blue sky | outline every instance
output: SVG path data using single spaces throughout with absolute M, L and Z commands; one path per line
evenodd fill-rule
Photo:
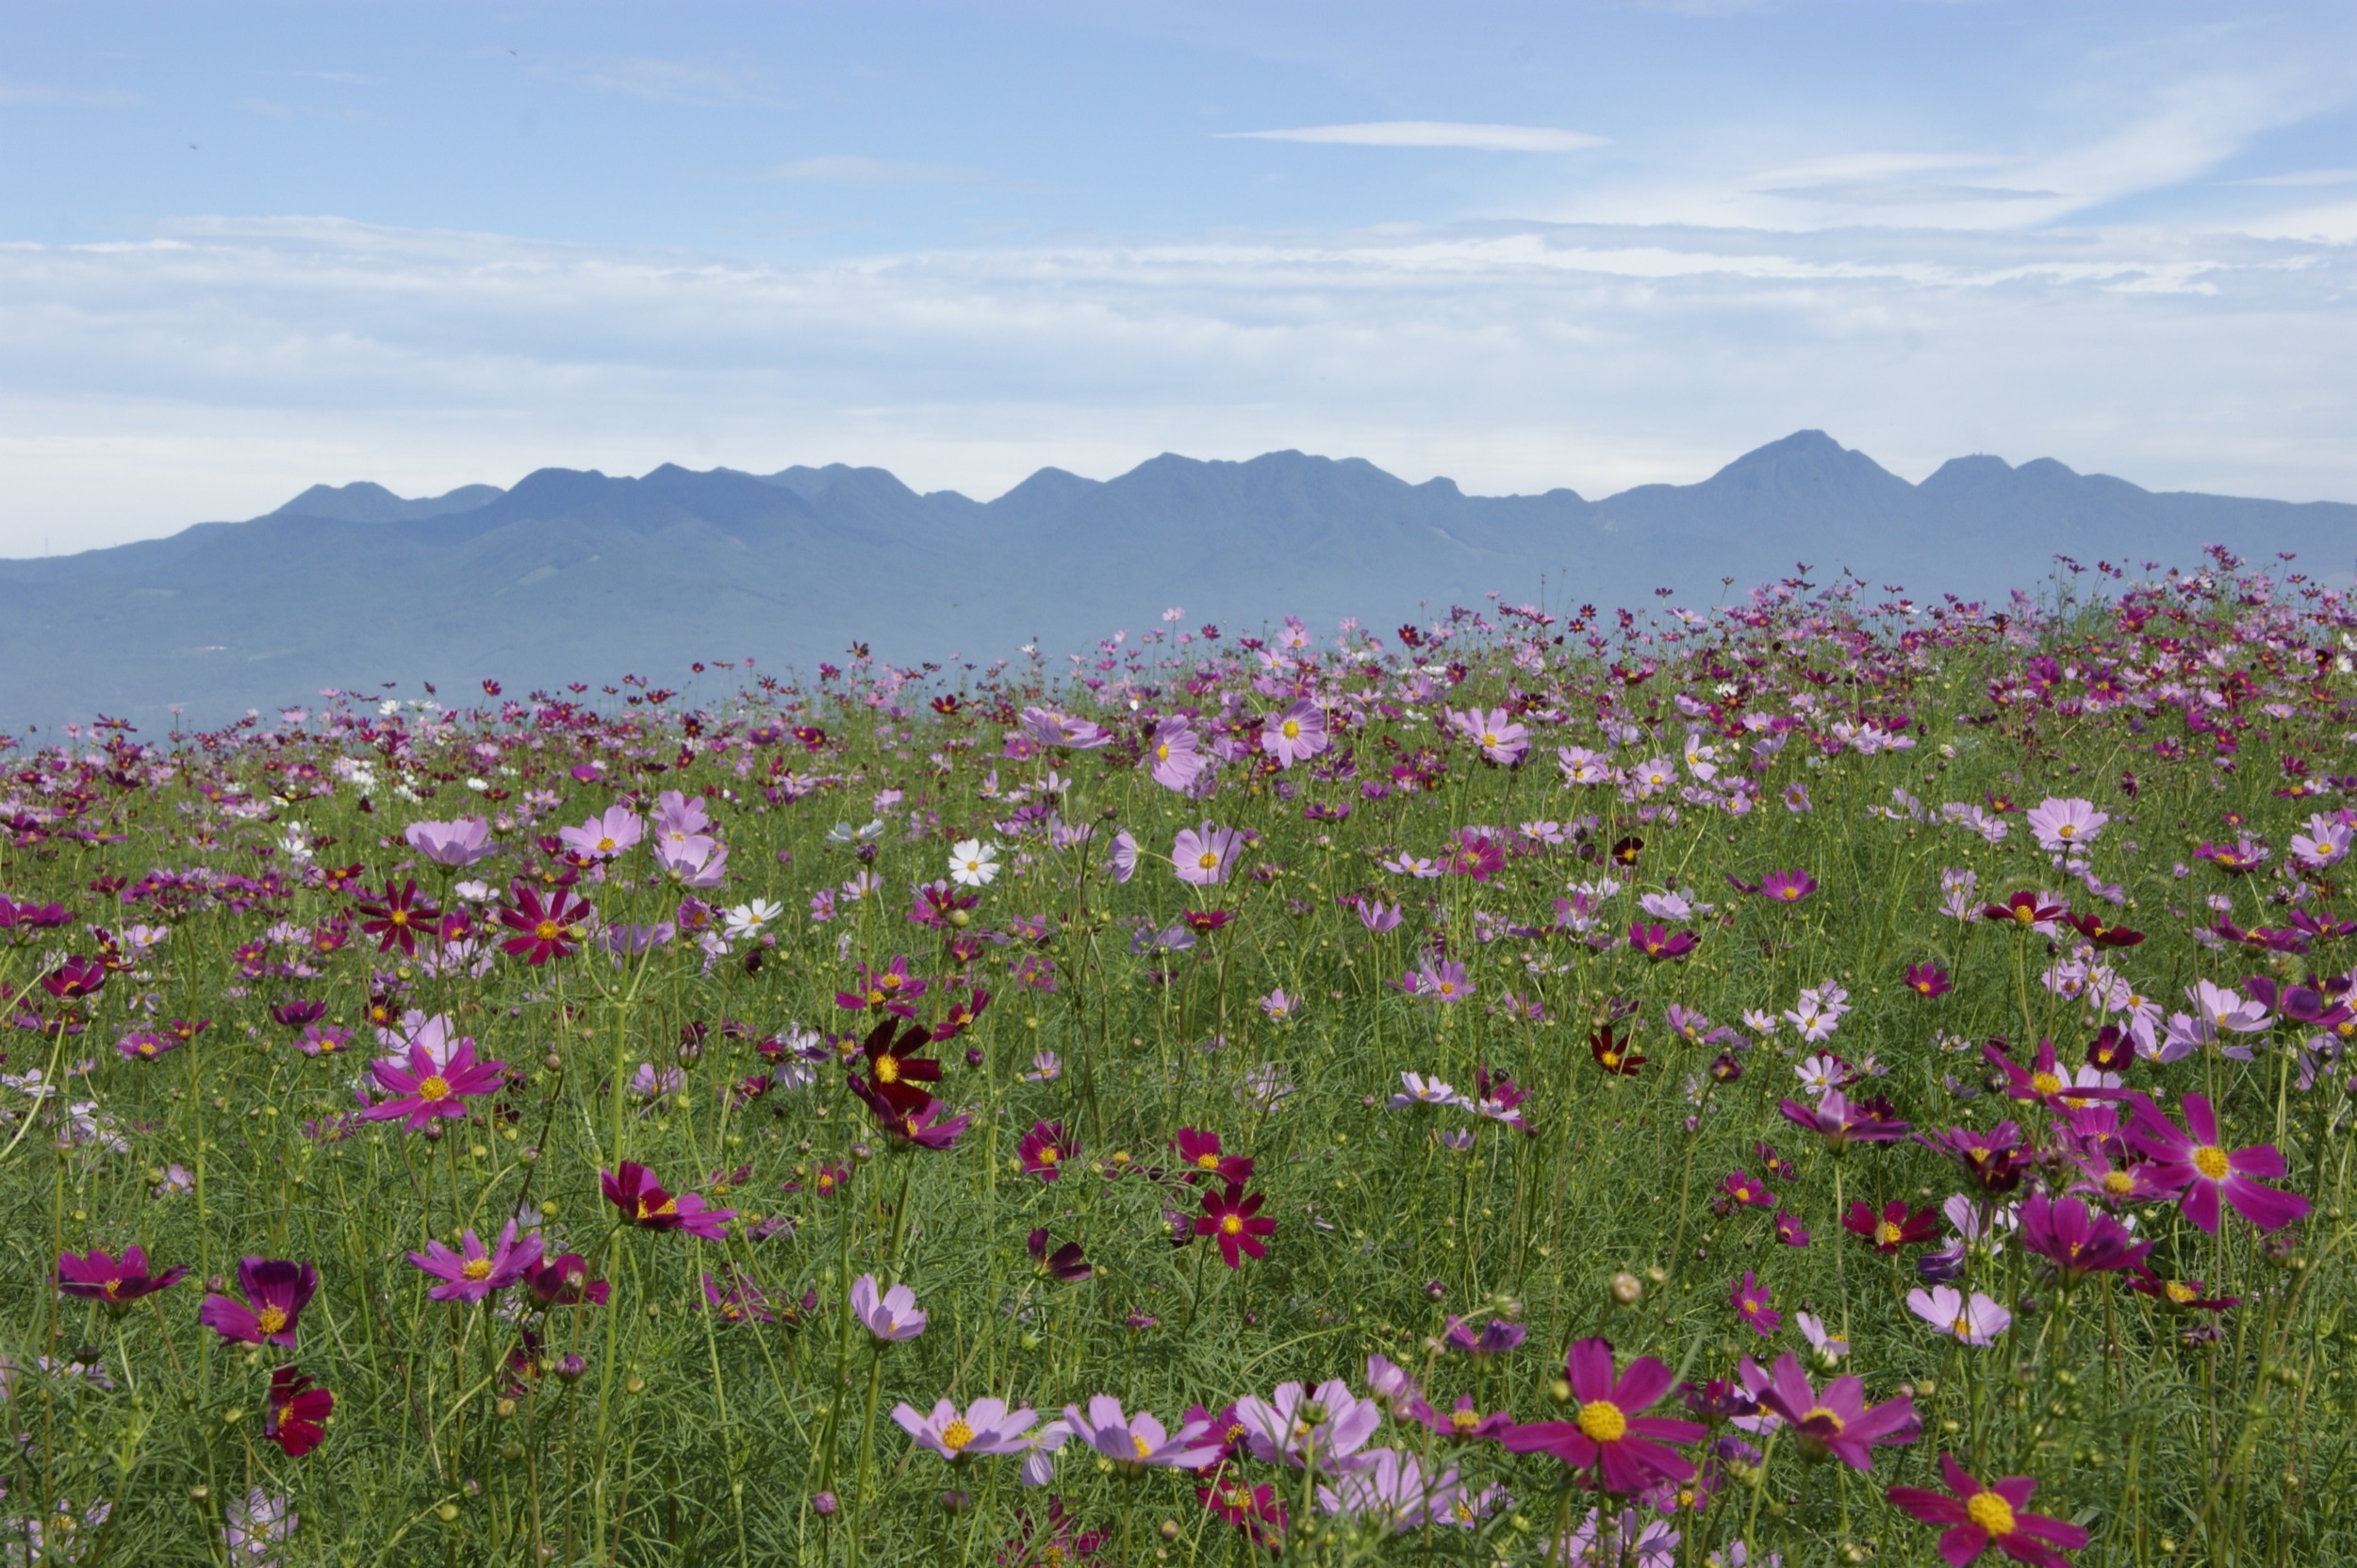
M 2049 456 L 2161 487 L 2357 501 L 2357 11 L 2346 7 L 1693 0 L 1686 4 L 819 5 L 114 5 L 14 6 L 0 51 L 0 553 L 74 550 L 266 509 L 312 481 L 374 478 L 413 494 L 537 467 L 881 462 L 916 484 L 991 495 L 1044 463 L 1107 476 L 1164 449 L 1228 458 L 1294 445 L 1492 491 L 1697 479 L 1748 446 L 1814 424 L 1914 479 L 1958 452 Z

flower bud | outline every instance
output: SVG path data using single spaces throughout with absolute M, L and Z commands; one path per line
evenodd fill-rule
M 959 1489 L 948 1489 L 940 1494 L 937 1499 L 938 1505 L 944 1512 L 954 1516 L 966 1511 L 972 1500 L 969 1493 Z
M 1574 1392 L 1567 1379 L 1558 1378 L 1550 1385 L 1549 1392 L 1551 1399 L 1559 1404 L 1570 1404 L 1574 1396 Z
M 836 1497 L 832 1492 L 821 1491 L 812 1495 L 811 1504 L 813 1511 L 823 1517 L 830 1517 L 836 1512 L 839 1505 Z
M 555 1375 L 562 1380 L 569 1383 L 578 1381 L 586 1372 L 587 1364 L 584 1358 L 577 1354 L 568 1354 L 554 1367 Z
M 1615 1306 L 1629 1307 L 1638 1304 L 1643 1297 L 1643 1282 L 1635 1275 L 1624 1270 L 1615 1274 L 1609 1282 L 1608 1293 Z

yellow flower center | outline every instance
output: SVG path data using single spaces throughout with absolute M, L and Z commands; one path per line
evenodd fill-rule
M 2182 1306 L 2196 1300 L 2198 1293 L 2190 1286 L 2184 1282 L 2171 1280 L 2165 1287 L 2165 1292 L 2171 1303 Z
M 430 1102 L 447 1098 L 452 1092 L 450 1084 L 444 1078 L 436 1075 L 428 1077 L 420 1082 L 417 1088 L 418 1098 Z
M 1880 1223 L 1876 1228 L 1875 1234 L 1878 1245 L 1887 1246 L 1899 1245 L 1903 1234 L 1901 1228 L 1892 1222 L 1887 1220 Z
M 1220 1156 L 1215 1152 L 1207 1151 L 1197 1156 L 1195 1163 L 1199 1168 L 1207 1170 L 1216 1169 L 1220 1163 Z
M 602 853 L 610 852 L 617 848 L 617 841 L 609 836 L 602 836 L 599 841 L 597 847 L 598 851 Z
M 1622 1059 L 1620 1053 L 1607 1049 L 1600 1058 L 1601 1064 L 1607 1068 L 1613 1068 L 1618 1066 Z
M 944 1429 L 941 1435 L 942 1445 L 953 1454 L 962 1450 L 973 1441 L 975 1434 L 970 1425 L 964 1419 L 953 1419 Z
M 2056 830 L 2057 836 L 2067 838 L 2073 836 L 2075 833 L 2075 824 L 2066 822 L 2058 826 Z
M 899 1077 L 899 1065 L 894 1056 L 886 1054 L 878 1058 L 875 1064 L 875 1075 L 879 1082 L 889 1083 L 898 1081 Z
M 157 1048 L 155 1042 L 149 1041 L 141 1041 L 136 1048 L 139 1054 L 151 1057 L 155 1056 L 157 1052 Z
M 564 929 L 560 924 L 552 919 L 542 919 L 535 928 L 535 936 L 542 942 L 554 942 L 561 936 Z
M 1289 718 L 1283 721 L 1281 728 L 1282 733 L 1287 739 L 1297 739 L 1301 733 L 1301 726 L 1298 720 Z
M 1060 1159 L 1060 1152 L 1051 1146 L 1041 1147 L 1037 1156 L 1039 1163 L 1047 1164 L 1055 1164 Z
M 2102 1183 L 2106 1193 L 2115 1197 L 2124 1198 L 2133 1195 L 2136 1184 L 2133 1174 L 2125 1170 L 2114 1170 L 2106 1174 Z
M 639 1199 L 637 1213 L 640 1220 L 675 1214 L 677 1208 L 676 1200 L 667 1197 L 659 1206 L 650 1206 L 644 1198 Z
M 1152 1450 L 1147 1442 L 1141 1436 L 1132 1434 L 1132 1444 L 1138 1460 L 1142 1462 L 1148 1458 Z
M 1965 1501 L 1965 1509 L 1969 1521 L 1993 1539 L 2002 1540 L 2016 1532 L 2016 1520 L 2011 1506 L 1994 1491 L 1982 1491 Z
M 1468 1410 L 1457 1410 L 1451 1413 L 1451 1423 L 1456 1433 L 1460 1437 L 1467 1436 L 1479 1425 L 1480 1417 L 1477 1412 Z
M 1627 1431 L 1627 1416 L 1618 1406 L 1607 1400 L 1593 1400 L 1583 1404 L 1577 1413 L 1576 1424 L 1583 1434 L 1600 1444 L 1619 1441 Z
M 1063 1568 L 1068 1560 L 1065 1549 L 1061 1544 L 1051 1543 L 1041 1549 L 1038 1560 L 1043 1568 Z
M 1481 743 L 1486 747 L 1495 747 L 1501 743 L 1495 732 L 1484 731 L 1481 737 Z
M 1208 850 L 1201 852 L 1198 857 L 1199 869 L 1209 870 L 1216 868 L 1219 863 L 1219 857 L 1215 852 Z
M 488 1278 L 492 1271 L 491 1262 L 487 1259 L 469 1259 L 464 1264 L 461 1271 L 462 1277 L 470 1280 L 481 1280 Z
M 119 1278 L 107 1280 L 102 1287 L 102 1294 L 108 1299 L 117 1299 L 119 1296 L 119 1290 L 123 1282 Z
M 1972 1325 L 1969 1316 L 1960 1315 L 1952 1326 L 1952 1330 L 1958 1339 L 1963 1340 L 1970 1339 L 1972 1333 Z
M 2062 1087 L 2062 1081 L 2058 1076 L 2050 1072 L 2037 1072 L 2033 1074 L 2031 1080 L 2032 1085 L 2040 1095 L 2051 1095 L 2058 1092 Z
M 2223 1180 L 2230 1172 L 2229 1157 L 2224 1150 L 2215 1146 L 2200 1146 L 2193 1151 L 2191 1162 L 2201 1176 L 2213 1180 Z
M 1821 1421 L 1838 1435 L 1844 1428 L 1844 1422 L 1834 1411 L 1820 1405 L 1807 1411 L 1803 1417 L 1803 1425 Z
M 257 1325 L 265 1335 L 275 1334 L 283 1330 L 288 1323 L 287 1313 L 276 1306 L 265 1306 L 256 1314 Z
M 1220 1230 L 1224 1234 L 1231 1236 L 1240 1235 L 1244 1230 L 1244 1219 L 1239 1215 L 1231 1213 L 1222 1217 L 1220 1224 Z

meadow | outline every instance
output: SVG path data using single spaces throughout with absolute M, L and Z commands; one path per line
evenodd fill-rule
M 2279 561 L 2262 569 L 2219 553 L 2199 570 L 2064 566 L 2044 596 L 1991 606 L 1794 576 L 1707 609 L 1457 606 L 1395 630 L 1157 623 L 1072 660 L 900 669 L 863 649 L 796 677 L 741 661 L 533 693 L 339 693 L 217 730 L 141 733 L 112 719 L 12 744 L 0 794 L 0 1048 L 1 1560 L 10 1564 L 1310 1564 L 2326 1563 L 2357 1560 L 2350 1263 L 2351 846 L 2357 604 Z

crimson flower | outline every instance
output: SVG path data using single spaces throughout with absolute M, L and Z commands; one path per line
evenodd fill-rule
M 882 1130 L 912 1146 L 935 1150 L 948 1149 L 971 1123 L 968 1115 L 950 1116 L 943 1101 L 908 1083 L 872 1084 L 855 1074 L 848 1083 L 853 1095 L 868 1107 Z
M 2069 1568 L 2061 1551 L 2078 1549 L 2087 1543 L 2086 1530 L 2067 1522 L 2024 1511 L 2037 1482 L 2026 1477 L 2004 1477 L 1984 1487 L 1943 1451 L 1940 1460 L 1942 1475 L 1953 1496 L 1914 1487 L 1890 1487 L 1887 1494 L 1891 1504 L 1922 1523 L 1950 1526 L 1939 1539 L 1939 1553 L 1952 1568 L 1962 1568 L 1993 1544 L 2010 1558 L 2036 1568 Z
M 588 1281 L 586 1262 L 577 1253 L 569 1252 L 553 1259 L 538 1259 L 524 1269 L 523 1281 L 540 1308 L 583 1304 L 602 1305 L 608 1298 L 609 1287 L 605 1280 Z
M 1859 1236 L 1878 1252 L 1893 1256 L 1904 1246 L 1920 1245 L 1932 1238 L 1938 1229 L 1939 1215 L 1932 1209 L 1911 1212 L 1904 1199 L 1892 1199 L 1877 1213 L 1863 1200 L 1854 1201 L 1842 1222 L 1845 1228 Z
M 1261 1239 L 1277 1230 L 1276 1220 L 1258 1216 L 1266 1196 L 1259 1193 L 1246 1195 L 1239 1184 L 1229 1183 L 1223 1192 L 1206 1191 L 1203 1200 L 1203 1212 L 1195 1221 L 1195 1234 L 1214 1237 L 1225 1263 L 1231 1270 L 1241 1268 L 1241 1253 L 1258 1260 L 1266 1256 L 1267 1246 Z
M 371 1064 L 377 1084 L 394 1097 L 361 1112 L 364 1120 L 403 1120 L 405 1130 L 416 1131 L 437 1117 L 454 1118 L 466 1115 L 465 1098 L 493 1093 L 503 1081 L 503 1062 L 475 1063 L 472 1041 L 462 1037 L 440 1065 L 424 1044 L 412 1045 L 406 1069 L 381 1060 Z
M 2067 915 L 2066 905 L 2046 903 L 2036 892 L 2022 890 L 2011 894 L 2005 902 L 1986 904 L 1981 912 L 1982 918 L 1993 922 L 2010 922 L 2023 929 L 2055 920 Z
M 1177 1139 L 1177 1147 L 1181 1164 L 1188 1168 L 1182 1179 L 1191 1183 L 1200 1181 L 1207 1173 L 1216 1175 L 1228 1184 L 1239 1185 L 1250 1180 L 1255 1162 L 1248 1156 L 1223 1153 L 1221 1140 L 1217 1134 L 1190 1128 L 1181 1128 Z
M 388 877 L 384 892 L 358 900 L 355 910 L 363 918 L 361 929 L 364 934 L 380 939 L 380 951 L 389 951 L 397 945 L 404 955 L 414 955 L 419 933 L 433 934 L 438 928 L 439 913 L 429 900 L 421 899 L 415 880 L 406 880 L 397 891 L 392 887 Z
M 332 1392 L 312 1387 L 312 1380 L 291 1365 L 274 1369 L 265 1409 L 265 1439 L 278 1444 L 289 1459 L 300 1459 L 317 1446 L 324 1438 L 323 1422 L 330 1416 L 335 1401 Z
M 1036 1121 L 1033 1129 L 1019 1142 L 1017 1153 L 1025 1173 L 1038 1176 L 1045 1181 L 1055 1181 L 1061 1173 L 1061 1164 L 1075 1152 L 1060 1123 Z
M 2148 1174 L 2155 1184 L 2178 1192 L 2181 1210 L 2196 1226 L 2215 1235 L 2220 1226 L 2220 1198 L 2264 1231 L 2274 1231 L 2308 1213 L 2311 1204 L 2302 1197 L 2266 1185 L 2259 1178 L 2283 1178 L 2287 1167 L 2273 1144 L 2229 1151 L 2221 1146 L 2215 1112 L 2207 1097 L 2189 1093 L 2184 1099 L 2184 1131 L 2170 1123 L 2148 1098 L 2140 1100 L 2128 1136 L 2130 1144 L 2157 1162 Z
M 270 1009 L 272 1019 L 284 1027 L 298 1031 L 324 1016 L 327 1005 L 321 1000 L 294 999 L 275 1004 Z
M 1669 1394 L 1674 1376 L 1663 1362 L 1651 1357 L 1636 1359 L 1616 1379 L 1612 1347 L 1607 1340 L 1593 1337 L 1574 1344 L 1565 1363 L 1577 1408 L 1574 1420 L 1517 1425 L 1499 1439 L 1509 1452 L 1547 1452 L 1575 1472 L 1599 1472 L 1604 1490 L 1624 1494 L 1639 1493 L 1658 1480 L 1681 1481 L 1694 1475 L 1693 1463 L 1666 1444 L 1700 1441 L 1707 1428 L 1690 1421 L 1640 1414 Z
M 552 889 L 544 900 L 539 891 L 519 881 L 511 886 L 511 902 L 500 911 L 500 922 L 518 933 L 501 942 L 502 949 L 536 966 L 572 955 L 582 943 L 584 927 L 596 912 L 588 900 L 572 896 L 562 886 Z
M 2140 944 L 2145 938 L 2145 933 L 2126 927 L 2106 924 L 2098 915 L 2087 913 L 2074 913 L 2064 916 L 2065 922 L 2088 942 L 2101 949 L 2129 948 Z
M 887 1016 L 871 1029 L 860 1048 L 866 1059 L 869 1076 L 881 1087 L 897 1088 L 908 1081 L 930 1082 L 940 1081 L 943 1069 L 938 1060 L 915 1054 L 931 1042 L 931 1035 L 924 1027 Z
M 1984 1132 L 1962 1127 L 1953 1127 L 1935 1135 L 1916 1134 L 1916 1141 L 1959 1159 L 1968 1177 L 1984 1192 L 1993 1194 L 2008 1193 L 2019 1185 L 2025 1162 L 2018 1154 L 2022 1146 L 2021 1129 L 2009 1119 Z
M 1922 964 L 1908 966 L 1905 976 L 1905 984 L 1923 998 L 1937 998 L 1953 988 L 1951 978 L 1941 966 L 1935 961 Z
M 705 1240 L 722 1240 L 724 1223 L 736 1214 L 734 1210 L 711 1210 L 701 1196 L 690 1192 L 672 1197 L 657 1181 L 649 1168 L 632 1162 L 623 1162 L 618 1171 L 601 1171 L 602 1192 L 622 1213 L 629 1224 L 655 1230 L 678 1230 Z
M 238 1282 L 243 1302 L 221 1294 L 207 1294 L 200 1307 L 199 1321 L 228 1339 L 254 1344 L 273 1344 L 292 1350 L 296 1345 L 300 1315 L 317 1290 L 318 1275 L 312 1264 L 246 1256 L 238 1266 Z
M 155 1275 L 148 1274 L 148 1260 L 141 1246 L 127 1246 L 119 1262 L 104 1249 L 94 1249 L 84 1255 L 61 1254 L 58 1271 L 59 1291 L 66 1296 L 99 1301 L 115 1313 L 126 1312 L 133 1301 L 173 1285 L 189 1272 L 185 1266 L 176 1266 Z
M 79 1000 L 94 995 L 105 987 L 108 973 L 107 966 L 100 959 L 74 954 L 66 958 L 41 980 L 41 984 L 52 997 L 61 1000 Z
M 1589 1035 L 1589 1043 L 1595 1061 L 1607 1073 L 1618 1076 L 1635 1076 L 1640 1068 L 1650 1060 L 1646 1056 L 1627 1052 L 1628 1035 L 1616 1036 L 1612 1023 L 1607 1020 Z
M 2240 1304 L 2242 1298 L 2237 1296 L 2214 1297 L 2207 1295 L 2202 1280 L 2197 1278 L 2165 1280 L 2146 1266 L 2140 1265 L 2130 1274 L 2130 1287 L 2176 1310 L 2221 1312 Z
M 1794 1247 L 1805 1247 L 1809 1243 L 1810 1233 L 1803 1225 L 1798 1216 L 1778 1209 L 1772 1222 L 1774 1232 L 1779 1242 Z
M 1698 939 L 1691 932 L 1682 931 L 1673 933 L 1660 922 L 1632 922 L 1628 932 L 1628 946 L 1655 961 L 1680 960 L 1698 947 Z
M 1081 1246 L 1077 1242 L 1068 1242 L 1051 1251 L 1049 1247 L 1049 1234 L 1046 1227 L 1032 1230 L 1027 1240 L 1027 1249 L 1042 1276 L 1066 1282 L 1075 1282 L 1089 1278 L 1094 1272 L 1093 1265 L 1085 1261 Z
M 1805 1456 L 1821 1457 L 1829 1453 L 1854 1470 L 1870 1469 L 1871 1446 L 1912 1444 L 1921 1435 L 1908 1395 L 1871 1408 L 1864 1400 L 1862 1380 L 1854 1375 L 1837 1378 L 1821 1392 L 1814 1391 L 1794 1356 L 1789 1351 L 1780 1357 L 1757 1395 L 1760 1404 L 1779 1415 L 1792 1427 Z M 1756 1366 L 1746 1364 L 1745 1382 L 1753 1385 Z

